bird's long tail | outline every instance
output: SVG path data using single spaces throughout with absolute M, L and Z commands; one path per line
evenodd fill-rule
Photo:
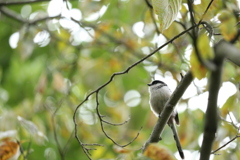
M 179 152 L 181 158 L 184 159 L 184 155 L 180 142 L 176 128 L 175 123 L 174 125 L 174 121 L 173 118 L 171 123 L 168 123 L 168 124 L 172 130 L 173 134 L 176 144 L 177 148 L 178 148 L 178 152 Z

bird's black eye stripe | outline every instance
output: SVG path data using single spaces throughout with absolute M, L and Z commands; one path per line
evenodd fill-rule
M 162 81 L 158 80 L 155 80 L 153 81 L 149 84 L 147 85 L 150 86 L 158 84 L 161 84 L 165 86 L 167 85 Z
M 160 83 L 164 83 L 161 81 L 156 80 L 152 82 L 152 85 Z
M 157 83 L 164 84 L 164 82 L 157 80 L 156 80 L 152 82 L 152 85 L 159 84 Z

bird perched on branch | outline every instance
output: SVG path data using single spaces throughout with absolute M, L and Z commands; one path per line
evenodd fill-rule
M 156 116 L 159 117 L 164 108 L 164 107 L 166 103 L 170 97 L 172 93 L 167 84 L 163 82 L 158 80 L 154 80 L 154 81 L 149 84 L 148 83 L 150 96 L 150 101 L 149 101 L 151 109 Z M 171 115 L 167 123 L 172 130 L 177 147 L 180 155 L 183 160 L 184 158 L 184 154 L 182 150 L 182 149 L 178 135 L 175 125 L 175 123 L 179 125 L 179 119 L 178 114 L 176 110 L 174 110 Z

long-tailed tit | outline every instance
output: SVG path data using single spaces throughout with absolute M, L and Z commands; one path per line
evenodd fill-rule
M 166 103 L 170 97 L 172 93 L 167 84 L 163 82 L 158 80 L 154 80 L 154 81 L 149 84 L 148 83 L 150 96 L 150 101 L 149 101 L 151 109 L 156 116 L 159 117 Z M 172 130 L 177 147 L 180 155 L 183 160 L 184 158 L 184 154 L 182 150 L 182 149 L 178 135 L 175 125 L 175 123 L 179 125 L 179 119 L 178 114 L 176 110 L 174 110 L 171 115 L 167 123 L 169 123 L 168 124 Z

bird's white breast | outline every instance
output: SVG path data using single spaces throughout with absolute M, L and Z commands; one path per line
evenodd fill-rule
M 165 104 L 168 100 L 171 95 L 171 91 L 170 90 L 167 86 L 162 86 L 164 87 L 159 88 L 159 86 L 153 86 L 149 88 L 150 98 L 150 103 L 151 109 L 157 117 L 161 113 L 163 109 Z

